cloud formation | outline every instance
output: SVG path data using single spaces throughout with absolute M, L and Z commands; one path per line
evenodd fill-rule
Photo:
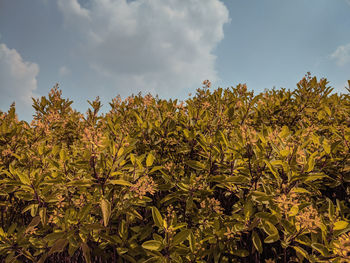
M 349 63 L 350 63 L 350 42 L 349 44 L 340 46 L 336 49 L 334 53 L 331 54 L 331 58 L 335 60 L 338 66 L 342 67 L 343 66 Z
M 32 102 L 31 97 L 34 96 L 34 92 L 37 88 L 37 80 L 36 78 L 39 73 L 39 66 L 34 63 L 24 61 L 19 53 L 14 49 L 10 49 L 4 44 L 0 44 L 0 74 L 1 84 L 0 89 L 1 93 L 0 100 L 0 105 L 10 105 L 14 100 L 16 103 L 16 108 L 22 111 L 26 108 L 31 107 Z M 0 109 L 6 111 L 9 109 Z
M 70 69 L 65 66 L 63 66 L 59 68 L 59 75 L 62 77 L 70 74 L 71 73 Z
M 118 85 L 127 84 L 129 89 L 148 90 L 154 90 L 158 93 L 163 92 L 171 93 L 182 88 L 186 88 L 201 84 L 204 79 L 216 80 L 215 62 L 216 58 L 212 51 L 224 37 L 223 26 L 229 22 L 229 13 L 225 5 L 220 0 L 192 0 L 184 1 L 162 0 L 136 0 L 132 1 L 120 0 L 90 0 L 83 6 L 76 0 L 58 0 L 58 5 L 64 17 L 66 27 L 72 30 L 82 41 L 79 47 L 90 66 L 102 75 L 112 77 Z

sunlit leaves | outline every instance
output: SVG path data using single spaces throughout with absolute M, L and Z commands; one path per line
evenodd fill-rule
M 181 231 L 175 235 L 172 241 L 172 245 L 177 245 L 181 243 L 186 240 L 188 236 L 191 232 L 190 230 L 186 229 L 185 229 Z
M 160 241 L 154 240 L 151 240 L 144 242 L 142 245 L 143 248 L 149 250 L 159 251 L 161 249 L 162 243 Z
M 338 221 L 334 223 L 333 231 L 334 230 L 342 230 L 346 228 L 349 224 L 348 222 L 344 221 Z
M 149 153 L 147 156 L 146 162 L 146 166 L 148 167 L 152 166 L 153 162 L 154 162 L 155 158 L 152 153 Z
M 163 219 L 159 211 L 156 207 L 151 207 L 153 220 L 156 226 L 159 226 L 157 227 L 162 228 L 164 224 Z
M 284 89 L 267 91 L 255 96 L 243 84 L 230 89 L 198 90 L 196 95 L 182 104 L 175 100 L 166 100 L 140 95 L 114 100 L 108 113 L 100 114 L 101 102 L 97 99 L 89 103 L 90 107 L 84 116 L 70 108 L 71 102 L 62 98 L 59 90 L 53 90 L 47 98 L 35 100 L 36 119 L 31 125 L 16 121 L 14 107 L 7 113 L 0 113 L 0 207 L 2 212 L 0 234 L 0 260 L 61 261 L 111 261 L 146 262 L 232 262 L 264 260 L 270 258 L 277 262 L 286 257 L 286 261 L 306 259 L 311 262 L 325 262 L 330 258 L 338 261 L 340 254 L 337 249 L 349 228 L 349 151 L 350 131 L 348 120 L 350 110 L 349 95 L 330 95 L 326 82 L 309 76 L 303 79 L 292 92 Z

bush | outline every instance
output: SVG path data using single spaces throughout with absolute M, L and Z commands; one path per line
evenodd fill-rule
M 333 93 L 326 80 L 306 75 L 293 91 L 283 89 L 266 91 L 256 96 L 243 85 L 228 89 L 209 90 L 210 82 L 205 81 L 194 97 L 181 104 L 176 100 L 164 100 L 148 95 L 129 96 L 124 102 L 118 96 L 110 103 L 111 109 L 107 114 L 100 114 L 101 103 L 98 98 L 90 103 L 90 108 L 84 116 L 71 108 L 72 101 L 64 99 L 58 87 L 53 88 L 48 96 L 32 101 L 36 112 L 31 124 L 17 120 L 14 104 L 7 113 L 0 112 L 0 227 L 0 259 L 7 262 L 304 262 L 350 262 L 350 95 Z

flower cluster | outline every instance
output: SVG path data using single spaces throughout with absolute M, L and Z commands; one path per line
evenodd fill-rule
M 82 207 L 83 207 L 85 203 L 85 199 L 84 195 L 81 194 L 79 198 L 78 200 L 78 198 L 73 200 L 74 205 L 81 208 Z
M 200 204 L 201 208 L 207 208 L 217 213 L 218 214 L 222 214 L 224 209 L 220 206 L 220 201 L 215 199 L 216 198 L 208 198 L 207 196 L 207 199 L 202 201 Z
M 49 98 L 53 101 L 55 102 L 60 100 L 62 95 L 62 90 L 59 90 L 58 85 L 57 83 L 55 86 L 55 87 L 50 90 L 49 94 Z
M 92 145 L 94 148 L 95 149 L 102 146 L 102 142 L 104 138 L 102 133 L 101 129 L 97 128 L 98 129 L 92 128 L 87 128 L 87 126 L 84 130 L 83 136 L 82 140 L 88 145 Z
M 181 103 L 175 105 L 175 108 L 182 110 L 186 109 L 185 108 L 183 100 Z
M 153 96 L 151 94 L 147 94 L 144 98 L 143 101 L 145 106 L 147 107 L 153 104 L 154 100 Z
M 203 175 L 200 175 L 196 177 L 194 183 L 191 187 L 191 191 L 193 191 L 204 190 L 206 186 L 206 185 Z
M 258 138 L 256 130 L 252 127 L 247 126 L 249 125 L 244 124 L 240 126 L 240 130 L 243 138 L 244 138 L 251 143 L 254 144 L 258 141 Z
M 65 197 L 61 195 L 58 195 L 57 198 L 58 202 L 57 207 L 59 208 L 63 208 L 65 207 L 65 203 L 64 200 L 65 202 Z
M 199 222 L 199 229 L 203 231 L 204 229 L 208 229 L 213 227 L 214 223 L 210 220 L 206 219 L 200 219 Z
M 156 185 L 152 178 L 147 175 L 145 175 L 137 180 L 136 184 L 133 185 L 130 189 L 135 195 L 135 197 L 142 199 L 142 197 L 146 195 L 148 193 L 152 195 L 156 192 Z
M 53 214 L 49 216 L 48 221 L 49 224 L 54 223 L 58 218 L 62 218 L 64 217 L 62 213 L 57 210 L 52 211 L 54 212 Z
M 202 84 L 204 85 L 203 88 L 210 88 L 211 86 L 211 82 L 208 80 L 204 80 Z
M 301 210 L 297 216 L 296 214 L 296 226 L 300 228 L 302 228 L 314 233 L 317 233 L 316 229 L 322 224 L 321 220 L 316 209 L 311 206 L 308 206 Z
M 274 200 L 277 204 L 277 205 L 283 214 L 287 214 L 292 206 L 300 204 L 299 203 L 299 198 L 296 193 L 292 192 L 291 192 L 287 194 L 285 194 L 283 193 L 274 198 Z
M 170 162 L 165 163 L 164 168 L 168 170 L 170 172 L 175 166 L 174 162 L 170 161 Z
M 112 104 L 112 108 L 116 108 L 121 105 L 122 101 L 121 97 L 120 96 L 119 94 L 117 97 L 116 95 L 116 97 L 112 99 L 112 103 L 110 104 Z
M 174 219 L 176 215 L 176 213 L 173 206 L 171 205 L 170 204 L 167 208 L 167 212 L 166 217 L 168 223 L 170 223 L 173 219 L 174 221 Z
M 202 103 L 202 107 L 205 109 L 211 108 L 209 107 L 211 106 L 210 102 L 206 101 Z

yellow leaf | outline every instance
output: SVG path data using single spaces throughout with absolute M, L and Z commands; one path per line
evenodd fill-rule
M 109 201 L 105 199 L 102 199 L 100 203 L 101 208 L 103 217 L 104 224 L 105 228 L 108 224 L 111 213 L 111 205 Z
M 290 210 L 288 215 L 290 216 L 294 216 L 298 214 L 299 210 L 299 207 L 296 205 L 294 205 Z
M 348 225 L 349 223 L 345 221 L 338 221 L 334 223 L 333 231 L 334 230 L 340 230 L 345 229 Z
M 153 163 L 155 158 L 152 153 L 149 153 L 146 160 L 146 166 L 148 167 L 152 166 Z

